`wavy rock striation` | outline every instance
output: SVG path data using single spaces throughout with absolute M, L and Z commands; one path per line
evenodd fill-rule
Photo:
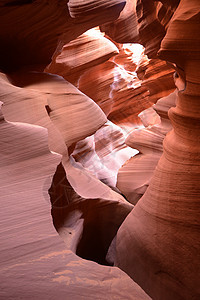
M 107 23 L 100 26 L 101 31 L 105 32 L 107 35 L 115 41 L 119 43 L 138 43 L 140 42 L 139 38 L 138 25 L 136 13 L 136 0 L 126 0 L 126 4 L 119 17 L 113 22 Z
M 168 117 L 168 110 L 175 105 L 177 91 L 176 91 L 166 97 L 162 98 L 151 108 L 144 110 L 140 115 L 145 128 L 134 130 L 127 136 L 125 143 L 130 147 L 139 150 L 139 154 L 133 157 L 122 166 L 119 170 L 117 178 L 117 187 L 126 197 L 131 203 L 136 204 L 145 192 L 153 175 L 153 173 L 162 154 L 163 150 L 163 140 L 166 135 L 172 128 L 171 122 Z
M 200 246 L 199 239 L 200 229 L 199 224 L 200 214 L 199 197 L 200 193 L 199 186 L 200 175 L 199 170 L 199 155 L 200 151 L 199 130 L 199 103 L 198 99 L 200 91 L 199 70 L 199 36 L 198 32 L 199 20 L 199 1 L 189 1 L 182 0 L 179 5 L 171 21 L 165 37 L 162 42 L 159 54 L 161 58 L 176 64 L 183 74 L 186 80 L 186 88 L 178 92 L 176 108 L 170 108 L 169 115 L 173 125 L 173 129 L 166 137 L 164 141 L 164 152 L 157 166 L 150 184 L 145 194 L 124 222 L 118 232 L 116 247 L 117 251 L 116 264 L 125 271 L 144 288 L 153 299 L 198 299 L 200 295 L 199 285 L 200 263 Z M 182 32 L 181 36 L 175 33 Z
M 113 22 L 108 23 L 101 26 L 102 30 L 109 36 L 114 40 L 119 43 L 138 43 L 142 44 L 145 48 L 145 52 L 149 58 L 157 58 L 157 51 L 159 50 L 160 44 L 166 32 L 169 22 L 172 17 L 175 10 L 178 5 L 180 0 L 168 1 L 160 1 L 132 0 L 128 0 L 124 9 L 121 13 L 119 18 Z
M 69 0 L 68 5 L 70 14 L 74 19 L 81 20 L 82 23 L 85 18 L 99 18 L 99 16 L 103 17 L 103 22 L 101 23 L 104 23 L 108 20 L 104 18 L 107 17 L 112 18 L 113 15 L 118 15 L 119 17 L 119 14 L 124 7 L 124 6 L 126 2 L 125 0 L 112 0 L 108 2 L 109 1 L 103 0 L 100 1 L 96 0 L 83 0 L 85 1 L 77 0 Z
M 174 91 L 175 89 L 175 85 L 173 76 L 174 72 L 174 70 L 173 66 L 166 62 L 159 59 L 150 59 L 147 65 L 146 61 L 142 62 L 141 63 L 137 70 L 137 74 L 140 79 L 141 81 L 142 79 L 142 86 L 148 90 L 149 92 L 149 96 L 148 100 L 152 103 L 156 103 L 159 99 L 168 95 Z
M 105 299 L 132 299 L 195 300 L 200 298 L 199 282 L 200 264 L 199 221 L 200 217 L 199 192 L 200 167 L 199 109 L 200 80 L 199 0 L 173 0 L 150 1 L 142 0 L 101 0 L 37 1 L 3 0 L 0 5 L 0 67 L 2 72 L 0 78 L 0 98 L 5 104 L 0 112 L 1 192 L 2 207 L 1 214 L 1 280 L 2 286 L 0 297 L 8 299 L 33 299 L 37 298 L 82 299 L 94 298 Z M 135 60 L 130 45 L 117 44 L 141 42 L 150 61 L 140 52 L 139 58 Z M 49 193 L 51 199 L 53 222 L 64 243 L 56 235 L 51 223 L 48 190 L 53 173 L 55 172 Z M 108 35 L 98 34 L 98 38 L 86 30 L 98 26 Z M 118 186 L 132 204 L 128 203 L 115 186 L 116 174 L 122 164 L 118 177 Z M 175 87 L 172 80 L 172 69 L 176 70 L 174 78 L 178 91 L 173 92 Z M 55 72 L 66 78 L 41 72 L 46 68 L 46 72 Z M 136 152 L 131 146 L 141 151 L 137 156 L 129 159 Z M 145 128 L 141 129 L 138 112 Z M 98 264 L 114 265 L 118 267 L 102 266 Z M 164 153 L 161 152 L 164 137 Z M 138 130 L 130 132 L 135 126 Z M 154 103 L 154 109 L 149 108 Z
M 57 164 L 61 161 L 61 155 L 49 152 L 47 130 L 39 126 L 15 122 L 7 122 L 4 118 L 0 109 L 0 162 L 1 172 L 0 176 L 1 182 L 1 233 L 1 268 L 0 272 L 1 284 L 0 299 L 48 299 L 53 298 L 66 299 L 66 295 L 72 299 L 87 299 L 89 295 L 94 298 L 98 294 L 100 298 L 115 297 L 122 299 L 150 299 L 125 273 L 116 268 L 101 266 L 93 262 L 84 260 L 67 250 L 65 245 L 55 232 L 50 215 L 50 205 L 47 191 Z M 119 206 L 118 211 L 122 217 L 123 213 Z M 58 207 L 61 202 L 56 202 Z M 70 235 L 74 238 L 74 232 Z M 112 283 L 112 289 L 110 285 L 110 279 Z
M 141 124 L 138 114 L 143 110 L 150 106 L 147 96 L 147 89 L 142 87 L 139 79 L 138 79 L 135 71 L 139 60 L 142 55 L 141 46 L 139 50 L 141 53 L 137 59 L 134 59 L 134 53 L 138 50 L 136 46 L 130 50 L 118 45 L 119 49 L 119 53 L 103 64 L 101 64 L 86 71 L 80 78 L 78 84 L 79 89 L 92 98 L 105 112 L 109 120 L 120 126 L 124 124 L 131 126 L 137 126 Z
M 91 29 L 74 40 L 69 43 L 66 42 L 64 35 L 59 43 L 59 45 L 53 56 L 51 64 L 44 71 L 56 74 L 64 77 L 67 80 L 74 84 L 76 84 L 82 73 L 87 69 L 104 62 L 114 55 L 118 54 L 118 49 L 112 42 L 107 39 L 96 29 Z

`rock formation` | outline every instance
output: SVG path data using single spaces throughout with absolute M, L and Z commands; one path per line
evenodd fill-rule
M 81 16 L 81 25 L 78 13 L 75 19 L 74 14 L 70 15 L 73 6 L 76 7 L 76 1 L 68 1 L 62 0 L 58 2 L 57 0 L 49 0 L 45 1 L 39 0 L 3 0 L 0 5 L 1 11 L 1 28 L 0 32 L 1 40 L 1 45 L 0 54 L 1 58 L 0 63 L 1 69 L 7 72 L 24 67 L 30 68 L 31 64 L 34 70 L 41 70 L 49 63 L 57 45 L 59 36 L 63 34 L 68 39 L 64 42 L 69 42 L 77 37 L 89 29 L 107 22 L 113 21 L 118 17 L 120 12 L 124 8 L 125 1 L 121 0 L 111 1 L 101 1 L 101 13 L 94 9 L 89 9 L 85 17 Z M 95 8 L 99 1 L 81 1 L 82 6 Z
M 145 128 L 134 130 L 129 134 L 125 142 L 128 146 L 139 150 L 139 154 L 133 157 L 123 166 L 119 169 L 117 182 L 117 186 L 119 189 L 131 203 L 136 204 L 138 200 L 142 197 L 148 186 L 156 166 L 163 152 L 163 140 L 165 136 L 172 128 L 171 122 L 168 117 L 168 111 L 170 108 L 175 106 L 176 96 L 177 92 L 175 91 L 166 97 L 162 98 L 151 108 L 145 110 L 140 114 Z
M 2 203 L 1 218 L 1 284 L 0 299 L 93 299 L 129 299 L 196 300 L 200 298 L 200 257 L 199 156 L 200 150 L 199 131 L 199 86 L 200 82 L 199 65 L 200 49 L 199 30 L 199 0 L 173 0 L 101 0 L 61 0 L 2 0 L 0 6 L 0 72 L 0 159 L 1 199 Z
M 85 72 L 85 69 L 102 63 L 118 53 L 117 47 L 100 33 L 98 29 L 90 29 L 85 33 L 81 35 L 71 42 L 67 43 L 68 35 L 67 37 L 63 36 L 62 40 L 60 41 L 56 51 L 53 56 L 53 58 L 50 65 L 46 67 L 45 71 L 63 76 L 67 80 L 74 84 L 77 84 L 77 80 L 81 77 L 81 73 Z
M 143 110 L 151 105 L 146 95 L 147 91 L 146 87 L 141 87 L 141 83 L 135 72 L 140 60 L 144 57 L 142 45 L 134 46 L 129 50 L 131 46 L 116 44 L 116 45 L 105 36 L 96 28 L 88 31 L 69 43 L 67 43 L 65 37 L 63 36 L 56 51 L 53 56 L 52 62 L 45 68 L 45 71 L 62 76 L 68 81 L 75 85 L 84 93 L 93 99 L 104 111 L 108 117 L 108 119 L 116 124 L 127 124 L 136 125 L 140 124 L 139 119 L 137 115 Z M 139 52 L 138 57 L 134 57 L 134 50 Z
M 169 25 L 166 35 L 161 44 L 159 56 L 164 59 L 176 64 L 184 75 L 186 82 L 186 88 L 178 92 L 176 108 L 170 108 L 169 115 L 174 129 L 168 134 L 164 141 L 164 152 L 157 166 L 149 187 L 144 195 L 124 222 L 118 232 L 116 246 L 117 252 L 116 265 L 124 270 L 145 289 L 148 294 L 154 299 L 198 299 L 200 295 L 199 284 L 200 265 L 199 220 L 200 209 L 199 203 L 199 107 L 199 45 L 199 36 L 196 31 L 199 25 L 199 2 L 182 0 L 179 5 Z M 181 35 L 176 35 L 175 32 L 181 32 Z
M 0 273 L 1 283 L 0 299 L 46 299 L 55 298 L 64 299 L 68 298 L 73 299 L 88 299 L 88 294 L 93 298 L 97 296 L 102 299 L 106 297 L 125 299 L 149 299 L 138 285 L 133 283 L 131 279 L 119 269 L 101 266 L 93 262 L 81 259 L 70 251 L 66 249 L 65 245 L 55 232 L 51 220 L 48 190 L 56 165 L 60 163 L 61 156 L 49 151 L 47 139 L 47 130 L 41 127 L 24 123 L 13 122 L 6 122 L 0 110 L 0 147 L 1 157 L 0 161 L 1 173 L 1 247 L 0 251 L 1 257 L 1 269 Z M 112 289 L 109 285 L 112 280 Z

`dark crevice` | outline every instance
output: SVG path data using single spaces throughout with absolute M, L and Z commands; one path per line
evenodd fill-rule
M 11 1 L 7 3 L 6 3 L 3 5 L 7 7 L 12 6 L 19 6 L 33 3 L 35 0 L 18 0 L 14 1 Z
M 65 236 L 61 235 L 66 243 L 68 248 L 73 250 L 77 255 L 85 259 L 91 260 L 104 265 L 112 265 L 106 258 L 110 245 L 116 235 L 118 229 L 128 214 L 131 210 L 131 206 L 129 204 L 101 199 L 84 199 L 77 194 L 71 186 L 66 177 L 65 171 L 61 163 L 59 164 L 53 178 L 51 187 L 50 187 L 49 192 L 52 208 L 51 212 L 52 212 L 53 223 L 59 234 L 60 229 L 65 229 Z M 80 230 L 79 224 L 82 224 Z

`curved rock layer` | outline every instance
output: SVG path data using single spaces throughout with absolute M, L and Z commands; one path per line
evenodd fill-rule
M 126 2 L 125 0 L 113 0 L 109 1 L 103 0 L 97 1 L 99 0 L 69 0 L 68 3 L 69 11 L 72 18 L 82 18 L 88 16 L 91 18 L 91 16 L 96 14 L 98 17 L 102 12 L 107 15 L 111 14 L 113 14 L 113 11 L 118 13 L 118 15 L 123 8 Z
M 83 93 L 87 95 L 97 103 L 101 108 L 107 116 L 108 116 L 111 111 L 112 111 L 113 103 L 114 102 L 110 94 L 111 92 L 111 86 L 113 83 L 114 79 L 114 75 L 113 73 L 116 66 L 117 65 L 113 62 L 109 60 L 102 64 L 100 64 L 85 71 L 83 75 L 81 76 L 80 77 L 78 83 L 78 87 Z
M 95 134 L 77 143 L 72 155 L 76 161 L 81 163 L 81 165 L 92 173 L 95 177 L 99 179 L 107 185 L 111 187 L 116 190 L 117 173 L 120 167 L 131 157 L 138 153 L 138 151 L 129 147 L 125 143 L 125 132 L 121 128 L 109 121 L 107 121 Z
M 43 73 L 25 72 L 12 73 L 10 79 L 2 74 L 0 99 L 4 101 L 4 113 L 7 119 L 13 121 L 20 121 L 40 125 L 48 128 L 50 136 L 49 141 L 51 150 L 64 154 L 66 146 L 62 146 L 64 137 L 65 145 L 70 146 L 76 142 L 93 133 L 107 121 L 106 117 L 98 106 L 90 99 L 75 88 L 75 87 L 58 76 Z M 52 119 L 61 131 L 61 135 L 49 119 L 45 106 L 46 106 Z M 66 116 L 66 110 L 70 111 L 71 119 L 73 116 L 74 124 Z M 15 83 L 17 85 L 13 85 L 11 82 Z
M 126 197 L 131 203 L 136 204 L 145 192 L 149 184 L 156 166 L 163 152 L 163 140 L 165 136 L 172 128 L 171 122 L 169 121 L 168 114 L 168 110 L 175 105 L 175 103 L 177 92 L 174 92 L 166 97 L 162 98 L 151 108 L 147 109 L 140 114 L 142 121 L 146 128 L 144 128 L 132 131 L 128 136 L 125 142 L 127 145 L 135 149 L 139 150 L 140 154 L 132 158 L 123 166 L 119 170 L 117 178 L 117 187 Z
M 84 166 L 101 180 L 115 189 L 117 172 L 123 163 L 137 152 L 125 145 L 125 138 L 122 130 L 113 124 L 107 124 L 103 129 L 102 125 L 107 121 L 106 117 L 98 106 L 90 99 L 79 91 L 73 86 L 62 78 L 54 75 L 44 73 L 32 72 L 17 72 L 12 74 L 8 77 L 2 74 L 2 78 L 0 82 L 1 88 L 0 99 L 4 100 L 4 114 L 9 121 L 21 121 L 39 125 L 48 128 L 49 136 L 49 145 L 51 150 L 62 154 L 68 157 L 66 145 L 70 155 L 73 151 L 76 143 L 93 134 L 101 127 L 99 133 L 95 136 L 94 147 L 94 154 L 93 159 L 90 159 L 91 147 L 83 154 L 81 149 L 77 152 L 78 146 L 77 147 L 75 156 Z M 84 181 L 87 186 L 88 175 L 86 171 L 82 186 L 79 181 L 78 193 L 85 195 L 86 198 L 94 197 L 94 190 L 96 198 L 98 193 L 102 198 L 104 193 L 110 195 L 110 189 L 105 189 L 105 185 L 98 184 L 98 180 L 92 180 L 94 187 L 91 184 L 89 193 L 85 194 Z M 68 166 L 68 176 L 72 176 L 70 182 L 72 186 L 77 185 L 76 181 L 77 175 L 80 179 L 80 174 L 74 173 L 70 166 Z M 107 154 L 102 149 L 102 145 L 106 144 Z M 117 156 L 118 162 L 114 161 Z M 70 118 L 68 117 L 70 110 Z M 98 158 L 98 163 L 95 159 Z
M 90 14 L 86 13 L 86 17 L 81 16 L 81 25 L 78 17 L 78 23 L 70 16 L 69 11 L 74 6 L 76 1 L 70 1 L 68 10 L 67 1 L 63 0 L 59 1 L 55 0 L 45 1 L 41 0 L 31 1 L 10 0 L 1 2 L 0 7 L 0 38 L 1 42 L 0 55 L 0 69 L 7 72 L 19 69 L 23 67 L 31 67 L 35 70 L 43 70 L 50 61 L 58 42 L 59 38 L 64 34 L 66 43 L 74 39 L 89 29 L 104 23 L 116 20 L 124 6 L 125 1 L 101 1 L 101 10 L 98 9 L 94 15 L 92 10 Z M 94 7 L 98 5 L 99 1 L 79 1 L 78 6 L 87 9 L 90 4 Z
M 8 226 L 8 219 L 12 219 L 16 208 L 19 218 L 15 218 L 11 233 L 4 235 L 1 251 L 1 256 L 4 262 L 1 270 L 3 288 L 7 298 L 13 299 L 16 295 L 25 300 L 29 294 L 30 299 L 35 299 L 35 288 L 38 295 L 47 299 L 52 295 L 56 294 L 61 299 L 65 299 L 66 293 L 73 299 L 77 299 L 77 295 L 80 294 L 80 299 L 86 299 L 88 293 L 97 292 L 95 286 L 99 280 L 103 283 L 104 288 L 100 288 L 99 293 L 103 298 L 109 294 L 111 298 L 115 293 L 114 282 L 116 278 L 121 278 L 121 291 L 116 293 L 116 297 L 129 298 L 130 287 L 127 295 L 126 287 L 133 284 L 123 272 L 117 269 L 105 268 L 85 261 L 73 255 L 72 251 L 85 258 L 106 264 L 111 264 L 115 258 L 110 255 L 110 260 L 105 259 L 107 252 L 119 226 L 128 213 L 133 208 L 121 196 L 79 167 L 70 165 L 65 144 L 62 140 L 62 136 L 50 120 L 55 105 L 54 97 L 64 100 L 56 104 L 56 113 L 59 122 L 61 115 L 57 111 L 61 102 L 70 104 L 67 95 L 75 97 L 74 106 L 91 100 L 82 94 L 74 87 L 59 77 L 49 74 L 16 72 L 9 77 L 2 75 L 1 82 L 1 98 L 4 102 L 4 111 L 8 119 L 16 121 L 23 120 L 28 123 L 40 124 L 48 128 L 52 138 L 49 145 L 56 151 L 60 151 L 64 156 L 63 164 L 67 169 L 67 177 L 71 183 L 78 182 L 77 192 L 90 199 L 84 199 L 77 195 L 64 177 L 67 185 L 60 178 L 58 187 L 59 193 L 54 193 L 53 204 L 54 223 L 57 229 L 58 222 L 62 222 L 61 234 L 66 242 L 69 250 L 67 250 L 50 229 L 50 211 L 45 208 L 43 194 L 48 204 L 47 190 L 50 185 L 50 177 L 46 178 L 50 169 L 52 174 L 61 157 L 50 152 L 47 143 L 47 133 L 45 129 L 34 125 L 17 123 L 5 122 L 1 113 L 1 170 L 3 170 L 1 184 L 3 194 L 2 198 L 4 202 L 1 219 L 5 221 L 4 227 Z M 133 292 L 135 299 L 150 299 L 146 294 L 134 283 Z M 60 189 L 64 194 L 64 206 L 69 199 L 74 198 L 75 203 L 67 203 L 69 208 L 63 207 L 60 211 Z M 25 290 L 20 277 L 25 273 L 27 285 Z M 48 108 L 50 119 L 44 107 L 51 95 L 50 104 Z M 96 104 L 92 102 L 100 113 L 104 120 L 105 116 Z M 110 215 L 115 211 L 116 215 L 111 224 Z M 31 278 L 35 278 L 33 287 L 29 287 Z M 17 232 L 15 224 L 18 224 L 19 234 L 12 234 Z M 109 279 L 108 283 L 104 277 L 107 272 Z M 89 283 L 82 282 L 82 278 L 87 278 Z M 48 157 L 57 158 L 52 163 Z M 35 244 L 37 248 L 33 254 L 26 253 L 32 253 Z M 93 238 L 93 243 L 88 246 L 88 242 Z M 106 234 L 110 225 L 110 235 Z M 48 279 L 44 273 L 48 269 Z M 41 276 L 45 277 L 41 285 Z M 108 284 L 112 280 L 112 289 Z M 71 212 L 76 217 L 71 219 Z M 74 268 L 69 264 L 75 263 Z M 66 274 L 70 270 L 70 277 Z M 33 189 L 33 185 L 36 189 L 36 194 Z M 92 223 L 93 230 L 89 229 Z M 19 253 L 23 254 L 19 259 Z M 45 268 L 45 262 L 49 264 Z M 102 226 L 98 227 L 99 221 Z M 95 235 L 98 230 L 99 236 Z M 75 244 L 78 238 L 79 243 Z M 94 285 L 91 286 L 91 279 Z M 16 241 L 16 236 L 20 236 Z M 81 117 L 77 118 L 83 121 Z M 95 121 L 99 122 L 99 118 Z M 94 200 L 91 196 L 95 196 Z
M 137 50 L 137 47 L 132 46 L 133 50 L 128 53 L 121 47 L 119 54 L 115 56 L 105 63 L 89 69 L 79 78 L 78 85 L 79 89 L 92 98 L 104 111 L 107 115 L 108 119 L 118 125 L 127 124 L 130 126 L 136 126 L 140 124 L 140 121 L 137 115 L 143 110 L 150 106 L 147 95 L 148 94 L 147 89 L 141 87 L 141 82 L 139 81 L 135 72 L 138 63 L 132 57 Z M 142 58 L 142 53 L 140 55 Z
M 149 61 L 144 55 L 144 51 L 142 46 L 138 44 L 123 44 L 125 45 L 115 44 L 102 35 L 97 28 L 88 31 L 70 43 L 67 43 L 64 37 L 60 40 L 60 43 L 54 55 L 51 63 L 44 71 L 54 73 L 62 76 L 67 80 L 76 85 L 79 89 L 90 97 L 101 107 L 108 117 L 109 120 L 121 126 L 124 124 L 131 126 L 133 123 L 136 127 L 141 124 L 140 120 L 137 115 L 142 111 L 150 106 L 160 98 L 167 95 L 175 89 L 173 78 L 173 74 L 174 70 L 164 62 L 158 59 Z M 137 73 L 139 77 L 142 81 L 138 80 Z
M 126 274 L 116 268 L 101 266 L 93 262 L 84 260 L 67 250 L 65 245 L 56 233 L 51 221 L 49 199 L 47 191 L 56 165 L 60 163 L 61 156 L 49 151 L 47 137 L 47 130 L 38 126 L 22 123 L 6 122 L 0 109 L 0 162 L 1 172 L 0 176 L 1 182 L 1 209 L 0 213 L 1 221 L 1 245 L 0 249 L 1 261 L 1 268 L 0 272 L 1 284 L 0 299 L 45 299 L 58 298 L 62 300 L 66 299 L 66 295 L 71 299 L 88 299 L 88 294 L 94 299 L 97 295 L 102 299 L 109 298 L 128 299 L 150 299 Z M 124 214 L 118 209 L 121 216 Z M 110 284 L 112 280 L 112 288 Z
M 138 27 L 136 12 L 136 0 L 126 0 L 126 4 L 124 8 L 120 14 L 119 18 L 112 23 L 107 23 L 100 26 L 101 31 L 105 32 L 105 33 L 115 41 L 122 44 L 127 42 L 132 43 L 138 43 L 140 42 L 139 37 Z
M 44 71 L 52 73 L 62 76 L 67 80 L 73 83 L 77 83 L 77 81 L 80 76 L 86 69 L 91 67 L 102 63 L 118 53 L 118 49 L 112 42 L 107 39 L 96 29 L 91 29 L 74 40 L 69 43 L 65 42 L 64 36 L 59 44 L 56 51 L 53 56 L 52 62 Z
M 12 79 L 2 73 L 0 79 L 0 98 L 3 103 L 3 110 L 5 117 L 8 121 L 28 123 L 36 125 L 42 126 L 48 129 L 49 134 L 48 139 L 49 146 L 51 150 L 62 154 L 66 152 L 66 145 L 65 145 L 61 135 L 56 127 L 51 123 L 45 108 L 47 104 L 46 94 L 42 90 L 48 89 L 52 91 L 59 87 L 59 91 L 62 93 L 66 92 L 66 86 L 62 79 L 55 76 L 47 76 L 46 74 L 36 73 L 23 73 L 12 74 Z M 23 85 L 27 87 L 23 89 Z M 30 84 L 30 90 L 28 87 Z M 15 80 L 17 82 L 14 84 Z
M 145 52 L 149 58 L 157 58 L 157 53 L 159 49 L 161 41 L 164 36 L 166 32 L 166 29 L 173 14 L 175 10 L 178 5 L 180 0 L 168 1 L 160 1 L 132 0 L 128 0 L 124 9 L 121 13 L 119 18 L 113 22 L 111 22 L 101 26 L 101 29 L 109 36 L 114 40 L 119 43 L 138 43 L 142 44 L 145 48 Z
M 10 75 L 0 74 L 0 98 L 4 103 L 3 110 L 6 120 L 0 110 L 1 194 L 1 256 L 3 260 L 1 267 L 1 284 L 0 297 L 8 299 L 18 298 L 23 299 L 48 298 L 71 299 L 131 299 L 196 300 L 200 298 L 200 258 L 199 225 L 200 213 L 199 198 L 200 164 L 199 117 L 200 73 L 199 0 L 148 0 L 127 1 L 119 0 L 75 0 L 63 1 L 2 0 L 0 6 L 0 41 L 0 69 Z M 48 151 L 52 151 L 62 154 L 62 162 L 55 173 L 49 193 L 52 201 L 52 213 L 54 224 L 67 246 L 62 243 L 54 233 L 50 219 L 50 211 L 43 200 L 49 203 L 47 193 L 52 175 L 61 159 L 60 155 Z M 145 48 L 151 62 L 142 54 L 136 63 L 128 45 L 120 45 L 116 42 L 140 42 Z M 101 106 L 109 118 L 124 129 L 127 135 L 126 144 L 139 149 L 140 153 L 126 162 L 131 155 L 127 150 L 119 128 L 108 122 L 103 112 L 94 102 Z M 67 72 L 67 79 L 78 87 L 73 86 L 60 76 L 34 72 L 44 70 L 55 50 L 50 68 L 58 63 L 60 72 Z M 81 35 L 88 29 L 101 25 L 109 37 L 89 38 Z M 130 201 L 138 204 L 134 207 L 118 193 L 112 181 L 119 167 L 125 162 L 118 175 L 118 186 Z M 178 91 L 167 96 L 174 88 L 172 81 L 172 69 L 157 58 L 171 62 L 176 71 L 175 81 Z M 176 106 L 168 111 L 174 129 L 164 138 L 164 152 L 162 156 L 162 140 L 171 126 L 167 116 L 168 110 L 176 97 Z M 130 132 L 130 128 L 141 126 L 137 116 L 139 112 L 146 129 Z M 104 266 L 79 258 L 72 252 L 101 264 L 115 265 L 120 268 Z M 95 167 L 96 159 L 106 168 L 95 173 Z M 163 96 L 156 104 L 152 114 L 152 109 L 145 110 Z M 85 91 L 94 101 L 80 92 L 77 87 Z M 46 127 L 49 134 L 48 147 L 46 130 L 35 125 Z M 155 111 L 159 114 L 162 123 L 156 124 L 158 116 Z M 161 160 L 152 174 L 159 156 Z M 92 86 L 98 93 L 90 91 Z M 71 52 L 76 52 L 75 60 Z M 87 86 L 87 77 L 91 85 Z M 145 191 L 145 196 L 138 200 Z M 118 269 L 125 271 L 130 277 Z
M 70 155 L 75 147 L 76 143 L 93 134 L 107 121 L 106 117 L 98 106 L 90 99 L 79 91 L 72 85 L 59 76 L 44 73 L 32 72 L 17 72 L 8 77 L 2 74 L 0 82 L 1 90 L 0 99 L 4 101 L 3 110 L 7 120 L 17 122 L 21 121 L 42 126 L 48 129 L 49 136 L 48 140 L 50 149 L 55 152 L 62 154 L 66 160 L 68 160 L 68 151 Z M 81 195 L 86 198 L 99 197 L 106 199 L 106 197 L 113 199 L 120 196 L 118 193 L 111 196 L 112 190 L 97 179 L 91 176 L 84 168 L 77 165 L 73 166 L 67 161 L 67 168 L 68 179 L 79 195 Z M 127 147 L 124 142 L 124 136 L 116 147 L 119 152 L 118 158 L 122 157 L 114 172 L 101 172 L 100 178 L 110 182 L 110 185 L 114 187 L 116 182 L 116 172 L 123 162 L 131 156 L 135 154 L 135 150 L 128 151 Z M 102 135 L 102 144 L 105 139 L 111 138 L 113 132 L 122 135 L 119 128 L 114 129 L 116 130 L 106 133 L 104 129 L 100 135 L 96 137 L 97 141 Z M 100 155 L 99 160 L 100 166 L 107 167 L 102 164 L 105 159 L 100 154 L 100 147 L 95 146 L 95 151 Z M 87 186 L 88 178 L 93 182 L 88 188 Z M 92 168 L 95 162 L 88 162 Z M 114 142 L 109 147 L 109 152 L 114 145 Z M 79 182 L 77 185 L 77 178 L 79 178 Z M 69 120 L 68 114 L 71 111 Z M 101 145 L 101 140 L 97 144 Z M 72 117 L 74 121 L 72 124 Z
M 200 195 L 199 183 L 200 179 L 199 167 L 200 161 L 200 145 L 199 134 L 200 130 L 199 115 L 199 96 L 200 92 L 199 55 L 199 34 L 197 34 L 200 19 L 199 10 L 199 1 L 189 1 L 182 0 L 179 5 L 172 19 L 164 39 L 161 44 L 160 57 L 177 64 L 182 70 L 186 79 L 186 89 L 178 92 L 176 108 L 170 108 L 169 115 L 173 125 L 173 129 L 164 140 L 164 152 L 157 166 L 150 184 L 145 194 L 124 222 L 118 232 L 116 246 L 117 251 L 116 264 L 140 284 L 153 299 L 199 299 L 200 295 L 199 283 L 200 265 L 200 244 L 199 240 L 200 230 L 199 222 L 200 218 L 200 207 L 199 203 Z M 175 33 L 181 32 L 180 37 Z
M 146 88 L 149 92 L 149 98 L 148 98 L 151 103 L 156 103 L 159 99 L 168 95 L 174 91 L 175 87 L 174 78 L 173 79 L 174 70 L 173 66 L 166 62 L 159 59 L 150 59 L 147 65 L 146 61 L 142 62 L 141 63 L 137 70 L 137 74 L 140 79 L 141 81 L 142 79 L 142 87 Z
M 105 115 L 93 101 L 86 96 L 82 94 L 74 87 L 70 85 L 66 94 L 62 95 L 54 95 L 48 96 L 48 100 L 47 100 L 50 111 L 49 114 L 52 121 L 60 131 L 64 139 L 65 144 L 69 147 L 75 143 L 92 134 L 104 124 L 107 120 Z M 72 124 L 72 120 L 75 122 Z
M 95 261 L 101 264 L 107 265 L 110 264 L 106 257 L 110 245 L 119 227 L 129 212 L 131 211 L 132 207 L 128 202 L 117 199 L 103 199 L 99 198 L 93 199 L 85 199 L 77 194 L 73 189 L 67 180 L 63 166 L 60 164 L 58 167 L 53 179 L 51 187 L 49 190 L 52 206 L 52 214 L 54 225 L 66 244 L 67 248 L 74 252 L 79 256 L 86 259 Z

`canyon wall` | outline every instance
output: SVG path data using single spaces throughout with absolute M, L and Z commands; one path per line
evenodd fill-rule
M 200 294 L 199 285 L 200 264 L 199 219 L 200 215 L 199 196 L 199 149 L 200 145 L 199 134 L 199 48 L 199 33 L 198 35 L 200 17 L 198 1 L 189 1 L 181 0 L 170 22 L 165 36 L 161 43 L 160 49 L 158 53 L 159 57 L 174 64 L 180 77 L 185 81 L 184 89 L 178 89 L 176 100 L 176 107 L 169 110 L 169 115 L 173 128 L 164 140 L 164 151 L 154 173 L 148 189 L 122 225 L 118 231 L 116 245 L 117 253 L 115 263 L 132 277 L 154 299 L 198 299 Z M 177 83 L 178 87 L 183 86 Z
M 199 0 L 174 0 L 150 1 L 140 0 L 86 0 L 82 1 L 32 0 L 20 1 L 2 0 L 0 6 L 0 37 L 1 41 L 0 56 L 0 129 L 2 225 L 1 233 L 2 241 L 1 254 L 3 258 L 1 277 L 3 287 L 0 296 L 7 299 L 44 299 L 57 298 L 62 299 L 126 299 L 199 299 L 200 257 L 199 156 L 200 150 L 199 129 L 199 66 L 200 48 L 199 33 L 200 25 Z

